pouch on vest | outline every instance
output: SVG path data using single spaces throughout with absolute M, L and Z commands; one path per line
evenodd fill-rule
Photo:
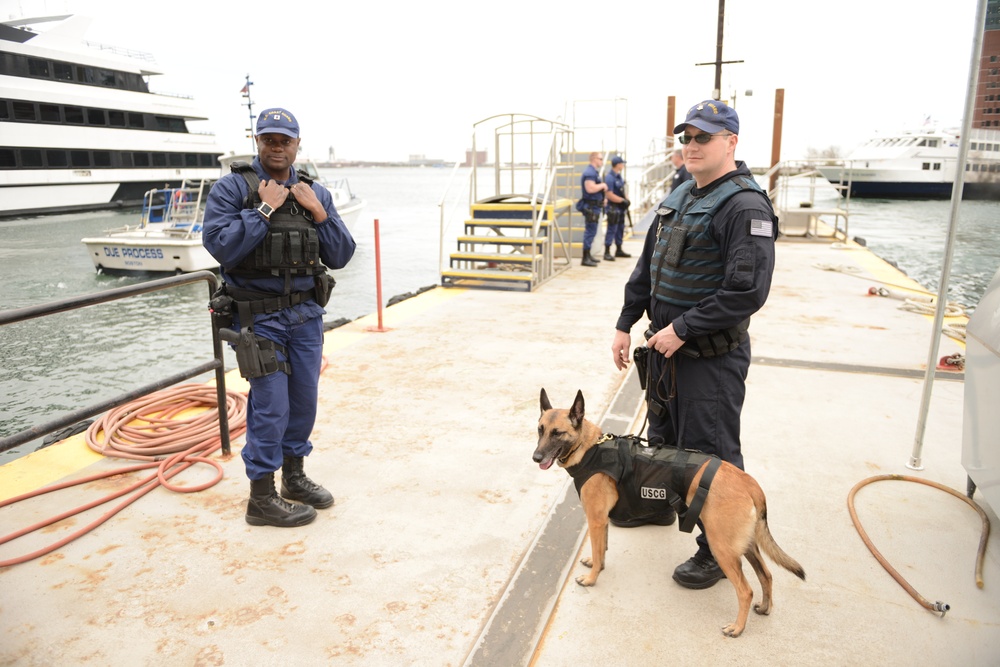
M 314 301 L 321 307 L 325 307 L 329 300 L 332 293 L 332 290 L 335 285 L 335 280 L 328 274 L 324 272 L 315 277 L 315 294 Z
M 678 267 L 684 250 L 687 234 L 687 230 L 680 227 L 671 227 L 667 240 L 667 246 L 664 255 L 664 261 L 669 266 Z

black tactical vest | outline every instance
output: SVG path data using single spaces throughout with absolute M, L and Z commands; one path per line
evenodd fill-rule
M 321 262 L 319 237 L 310 213 L 299 204 L 290 192 L 284 203 L 271 214 L 269 221 L 269 230 L 263 241 L 238 264 L 227 273 L 248 278 L 276 276 L 287 277 L 304 275 L 317 276 L 326 273 L 327 269 Z M 244 203 L 244 208 L 256 208 L 262 203 L 258 191 L 259 179 L 252 166 L 245 162 L 234 162 L 231 166 L 231 172 L 242 175 L 249 188 L 249 194 Z M 299 180 L 311 185 L 312 181 L 302 172 L 298 172 Z

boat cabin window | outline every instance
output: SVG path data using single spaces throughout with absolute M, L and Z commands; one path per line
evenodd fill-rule
M 74 168 L 83 167 L 90 167 L 90 156 L 88 151 L 83 151 L 75 150 L 70 152 L 70 158 L 71 164 Z
M 71 106 L 65 106 L 64 111 L 65 122 L 68 124 L 84 124 L 84 112 L 81 107 Z
M 16 164 L 15 154 L 13 149 L 0 149 L 0 168 L 14 168 Z
M 926 162 L 925 161 L 922 165 L 922 170 L 930 170 L 930 163 Z
M 940 171 L 942 166 L 941 163 L 933 163 L 933 170 L 938 171 Z
M 46 151 L 46 158 L 47 166 L 51 168 L 64 168 L 68 166 L 68 158 L 65 150 L 50 150 L 52 149 Z
M 108 110 L 108 117 L 109 125 L 113 127 L 125 127 L 126 123 L 125 118 L 125 112 L 114 110 Z
M 49 104 L 39 104 L 39 110 L 40 120 L 43 122 L 47 122 L 56 123 L 61 122 L 61 114 L 59 105 Z
M 21 163 L 24 168 L 40 168 L 43 166 L 42 157 L 42 151 L 37 149 L 21 149 L 20 153 Z
M 88 125 L 102 126 L 107 124 L 104 110 L 100 109 L 88 108 L 87 113 Z
M 34 122 L 37 119 L 34 104 L 29 102 L 25 102 L 15 101 L 13 104 L 14 120 Z

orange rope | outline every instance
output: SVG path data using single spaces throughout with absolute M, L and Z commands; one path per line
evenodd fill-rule
M 52 552 L 100 525 L 129 505 L 161 485 L 174 492 L 189 493 L 210 488 L 223 478 L 223 469 L 219 461 L 207 457 L 221 448 L 217 411 L 216 387 L 207 385 L 185 384 L 146 396 L 107 413 L 91 425 L 87 432 L 86 441 L 91 448 L 104 455 L 141 461 L 145 463 L 122 467 L 36 490 L 0 502 L 0 508 L 31 498 L 69 487 L 117 475 L 156 468 L 154 472 L 118 491 L 0 538 L 0 545 L 130 493 L 129 497 L 80 529 L 47 546 L 25 555 L 0 561 L 0 568 L 22 563 Z M 247 400 L 243 394 L 228 391 L 226 406 L 231 438 L 245 433 Z M 212 479 L 202 484 L 185 487 L 168 481 L 196 463 L 204 463 L 215 467 L 216 473 Z M 186 410 L 200 407 L 212 408 L 188 418 L 178 419 L 177 415 Z

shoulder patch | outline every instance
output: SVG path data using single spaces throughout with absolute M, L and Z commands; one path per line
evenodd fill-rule
M 772 237 L 773 233 L 773 222 L 770 220 L 750 219 L 749 234 L 753 236 Z

